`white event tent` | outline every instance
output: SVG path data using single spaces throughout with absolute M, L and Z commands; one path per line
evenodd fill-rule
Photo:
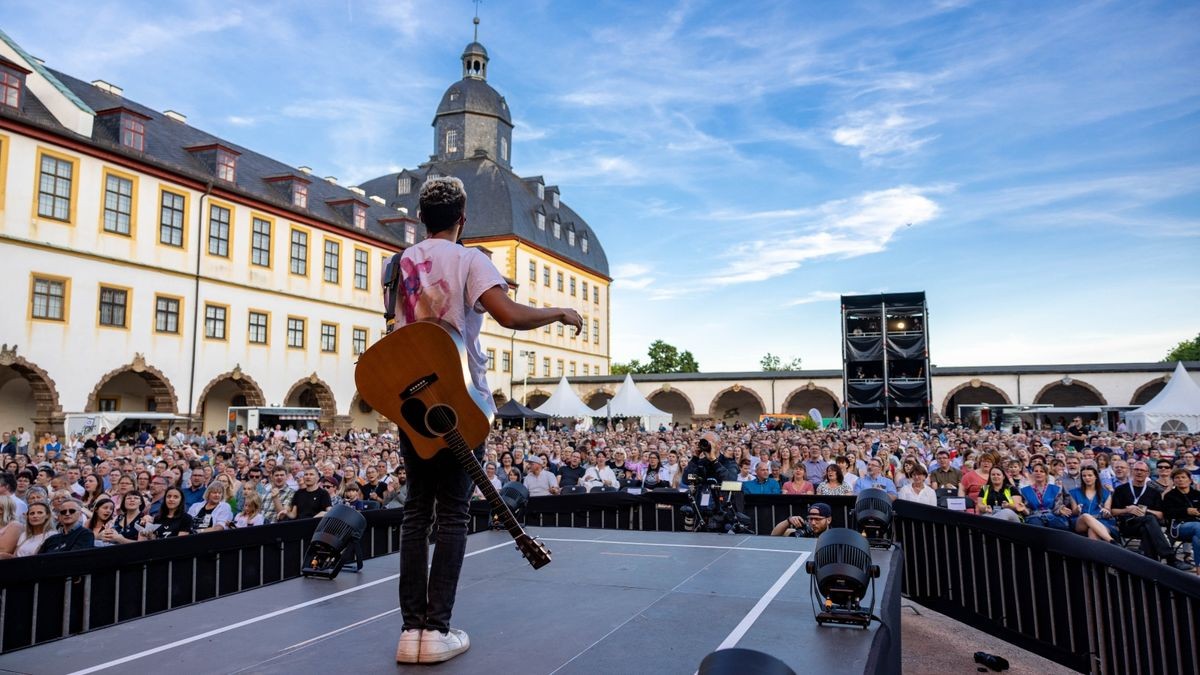
M 639 418 L 643 420 L 643 426 L 647 429 L 654 429 L 660 425 L 669 425 L 673 419 L 671 413 L 663 411 L 657 408 L 646 399 L 636 387 L 631 375 L 627 373 L 624 381 L 612 399 L 605 404 L 605 408 L 597 411 L 593 414 L 603 413 L 607 417 Z
M 1154 432 L 1186 432 L 1195 433 L 1200 431 L 1200 387 L 1187 372 L 1181 362 L 1177 362 L 1174 372 L 1165 387 L 1150 401 L 1141 407 L 1126 413 L 1126 420 L 1130 431 L 1135 433 Z
M 565 376 L 563 375 L 550 398 L 541 405 L 535 408 L 536 411 L 558 418 L 589 418 L 598 415 L 595 411 L 585 405 L 575 392 L 571 389 Z

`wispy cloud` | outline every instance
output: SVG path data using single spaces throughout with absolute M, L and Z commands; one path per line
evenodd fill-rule
M 762 239 L 739 245 L 729 257 L 724 269 L 709 277 L 710 283 L 720 286 L 762 281 L 789 273 L 808 261 L 830 258 L 846 259 L 881 252 L 900 231 L 908 227 L 930 221 L 938 215 L 940 208 L 920 187 L 902 186 L 894 188 L 866 193 L 853 198 L 827 202 L 814 209 L 820 216 L 811 223 L 769 239 Z
M 644 290 L 656 281 L 651 274 L 651 267 L 647 265 L 638 263 L 622 263 L 613 268 L 612 273 L 614 289 Z
M 919 131 L 931 125 L 933 121 L 906 116 L 900 109 L 889 106 L 881 109 L 861 110 L 848 113 L 832 133 L 832 139 L 837 144 L 857 149 L 861 159 L 868 162 L 878 162 L 884 159 L 912 154 L 936 137 L 929 135 L 918 135 Z
M 822 302 L 840 300 L 842 295 L 853 295 L 859 293 L 854 291 L 814 291 L 797 298 L 785 302 L 785 306 L 797 306 Z
M 258 122 L 257 118 L 250 116 L 230 115 L 225 118 L 226 123 L 235 126 L 245 127 L 254 125 Z

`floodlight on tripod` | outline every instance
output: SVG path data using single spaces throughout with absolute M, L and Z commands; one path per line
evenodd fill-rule
M 833 528 L 825 532 L 817 539 L 814 553 L 805 565 L 810 578 L 810 590 L 814 611 L 814 617 L 820 626 L 827 623 L 867 627 L 874 616 L 875 595 L 875 579 L 879 578 L 880 568 L 871 562 L 870 547 L 865 537 L 847 528 Z M 870 589 L 870 603 L 865 607 L 860 604 Z
M 357 571 L 362 570 L 363 562 L 360 541 L 366 527 L 366 520 L 362 514 L 348 505 L 341 504 L 331 508 L 318 522 L 304 556 L 305 565 L 301 571 L 301 576 L 334 579 L 348 561 L 357 561 Z
M 859 495 L 854 506 L 854 517 L 856 528 L 868 541 L 873 548 L 891 548 L 892 544 L 892 502 L 886 491 L 876 488 L 864 489 Z

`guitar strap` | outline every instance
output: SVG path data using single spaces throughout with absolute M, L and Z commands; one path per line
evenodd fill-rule
M 403 292 L 404 288 L 401 270 L 401 260 L 402 252 L 392 255 L 385 264 L 382 276 L 382 282 L 384 302 L 385 333 L 391 333 L 395 326 L 395 313 L 399 294 Z

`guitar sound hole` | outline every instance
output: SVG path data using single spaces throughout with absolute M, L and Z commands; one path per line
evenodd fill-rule
M 450 406 L 442 404 L 431 406 L 426 415 L 426 426 L 432 433 L 438 436 L 443 436 L 456 428 L 457 424 L 457 417 L 455 411 Z

